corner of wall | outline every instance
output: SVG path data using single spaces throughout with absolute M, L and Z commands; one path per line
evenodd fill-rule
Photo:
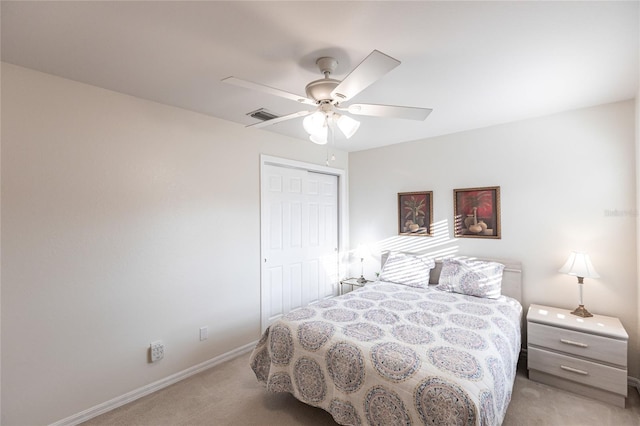
M 638 90 L 636 94 L 635 105 L 635 138 L 636 160 L 636 212 L 640 212 L 640 68 L 639 66 L 638 81 Z M 637 256 L 636 267 L 637 271 L 636 276 L 636 293 L 637 299 L 636 304 L 638 315 L 637 321 L 638 327 L 637 331 L 638 335 L 636 340 L 637 344 L 636 351 L 640 354 L 640 251 L 637 250 Z M 636 248 L 640 243 L 640 223 L 638 222 L 640 219 L 640 214 L 636 214 Z M 640 380 L 636 384 L 636 388 L 640 394 Z M 640 30 L 639 32 L 639 43 L 640 41 Z M 640 364 L 638 367 L 638 371 L 640 371 Z M 639 14 L 639 23 L 640 21 L 640 12 Z
M 640 212 L 640 127 L 640 65 L 638 68 L 638 86 L 635 101 L 635 137 L 636 159 L 636 212 Z M 637 331 L 638 336 L 636 340 L 637 344 L 636 351 L 640 354 L 640 251 L 637 250 L 637 260 L 636 267 L 637 271 L 636 276 L 636 288 L 637 302 L 636 306 L 638 314 L 637 322 L 638 326 Z M 636 230 L 637 234 L 636 239 L 636 247 L 637 249 L 640 242 L 640 227 L 638 221 L 640 218 L 640 214 L 636 214 Z M 640 394 L 640 380 L 636 384 L 636 388 Z M 640 6 L 638 9 L 638 22 L 640 27 Z M 638 34 L 638 41 L 640 45 L 640 28 Z M 638 371 L 640 371 L 640 364 L 638 367 Z
M 1 191 L 0 193 L 0 242 L 1 240 L 1 222 L 2 200 Z M 1 403 L 2 399 L 1 395 L 2 393 L 2 388 L 0 384 L 0 423 L 2 418 L 2 407 Z M 1 308 L 2 304 L 1 301 L 2 287 L 1 274 L 0 276 L 0 319 L 1 317 Z M 2 148 L 1 139 L 2 139 L 0 136 L 0 183 L 1 181 L 1 152 Z M 1 360 L 2 348 L 1 350 L 2 345 L 1 330 L 0 332 L 0 366 L 1 366 Z M 1 121 L 2 114 L 1 113 L 1 106 L 2 102 L 0 102 L 0 129 L 2 128 Z M 1 263 L 2 265 L 1 258 L 1 242 L 0 245 L 0 271 L 1 269 Z M 2 378 L 1 367 L 0 367 L 0 383 L 2 383 L 1 376 Z M 0 64 L 0 79 L 1 81 L 2 68 Z M 2 85 L 0 83 L 0 100 L 1 98 L 1 89 Z
M 635 136 L 636 158 L 636 212 L 640 212 L 640 73 L 639 75 L 639 80 L 638 91 L 636 95 L 635 112 L 635 119 L 636 129 Z M 638 327 L 638 335 L 636 351 L 640 354 L 640 251 L 637 251 L 638 255 L 636 267 L 637 271 L 636 276 L 636 288 L 638 315 L 637 321 Z M 637 232 L 636 243 L 636 248 L 640 243 L 640 223 L 637 222 L 640 220 L 640 214 L 637 214 L 636 219 L 636 228 Z M 636 387 L 640 394 L 640 382 L 639 381 Z M 638 370 L 640 371 L 640 366 L 638 366 Z

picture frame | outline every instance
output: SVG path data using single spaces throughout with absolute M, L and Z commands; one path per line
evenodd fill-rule
M 399 235 L 410 236 L 432 236 L 433 220 L 433 191 L 419 191 L 417 192 L 408 192 L 398 193 L 398 231 Z
M 460 238 L 476 238 L 501 239 L 500 217 L 501 215 L 500 208 L 500 186 L 493 186 L 491 187 L 480 187 L 472 188 L 454 189 L 454 236 Z

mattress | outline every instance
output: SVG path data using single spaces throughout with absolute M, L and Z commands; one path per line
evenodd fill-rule
M 271 392 L 289 392 L 302 402 L 328 411 L 337 423 L 343 425 L 401 425 L 424 424 L 497 425 L 502 423 L 511 397 L 520 347 L 522 306 L 514 299 L 504 296 L 497 299 L 487 299 L 438 290 L 433 287 L 418 288 L 378 281 L 344 295 L 292 311 L 269 326 L 262 336 L 251 355 L 250 364 L 257 378 Z

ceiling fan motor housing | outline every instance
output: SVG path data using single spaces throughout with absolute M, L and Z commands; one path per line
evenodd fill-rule
M 306 87 L 306 93 L 309 98 L 313 99 L 318 102 L 325 101 L 332 101 L 331 92 L 339 85 L 340 81 L 334 79 L 326 78 L 324 79 L 316 80 L 310 83 Z
M 337 67 L 338 63 L 336 59 L 332 57 L 321 57 L 315 62 L 321 72 L 324 74 L 325 78 L 313 81 L 306 86 L 306 93 L 308 97 L 318 102 L 325 101 L 333 101 L 331 93 L 340 82 L 341 81 L 329 78 L 330 75 L 334 72 Z

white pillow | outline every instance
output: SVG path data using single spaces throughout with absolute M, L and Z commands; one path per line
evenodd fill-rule
M 379 276 L 379 280 L 421 288 L 425 288 L 429 285 L 430 271 L 435 267 L 435 259 L 424 256 L 419 256 L 396 252 L 391 252 L 388 257 Z
M 479 261 L 456 259 L 444 259 L 439 281 L 435 289 L 451 292 L 459 293 L 483 298 L 498 299 L 501 295 L 501 284 L 504 265 L 496 262 Z

